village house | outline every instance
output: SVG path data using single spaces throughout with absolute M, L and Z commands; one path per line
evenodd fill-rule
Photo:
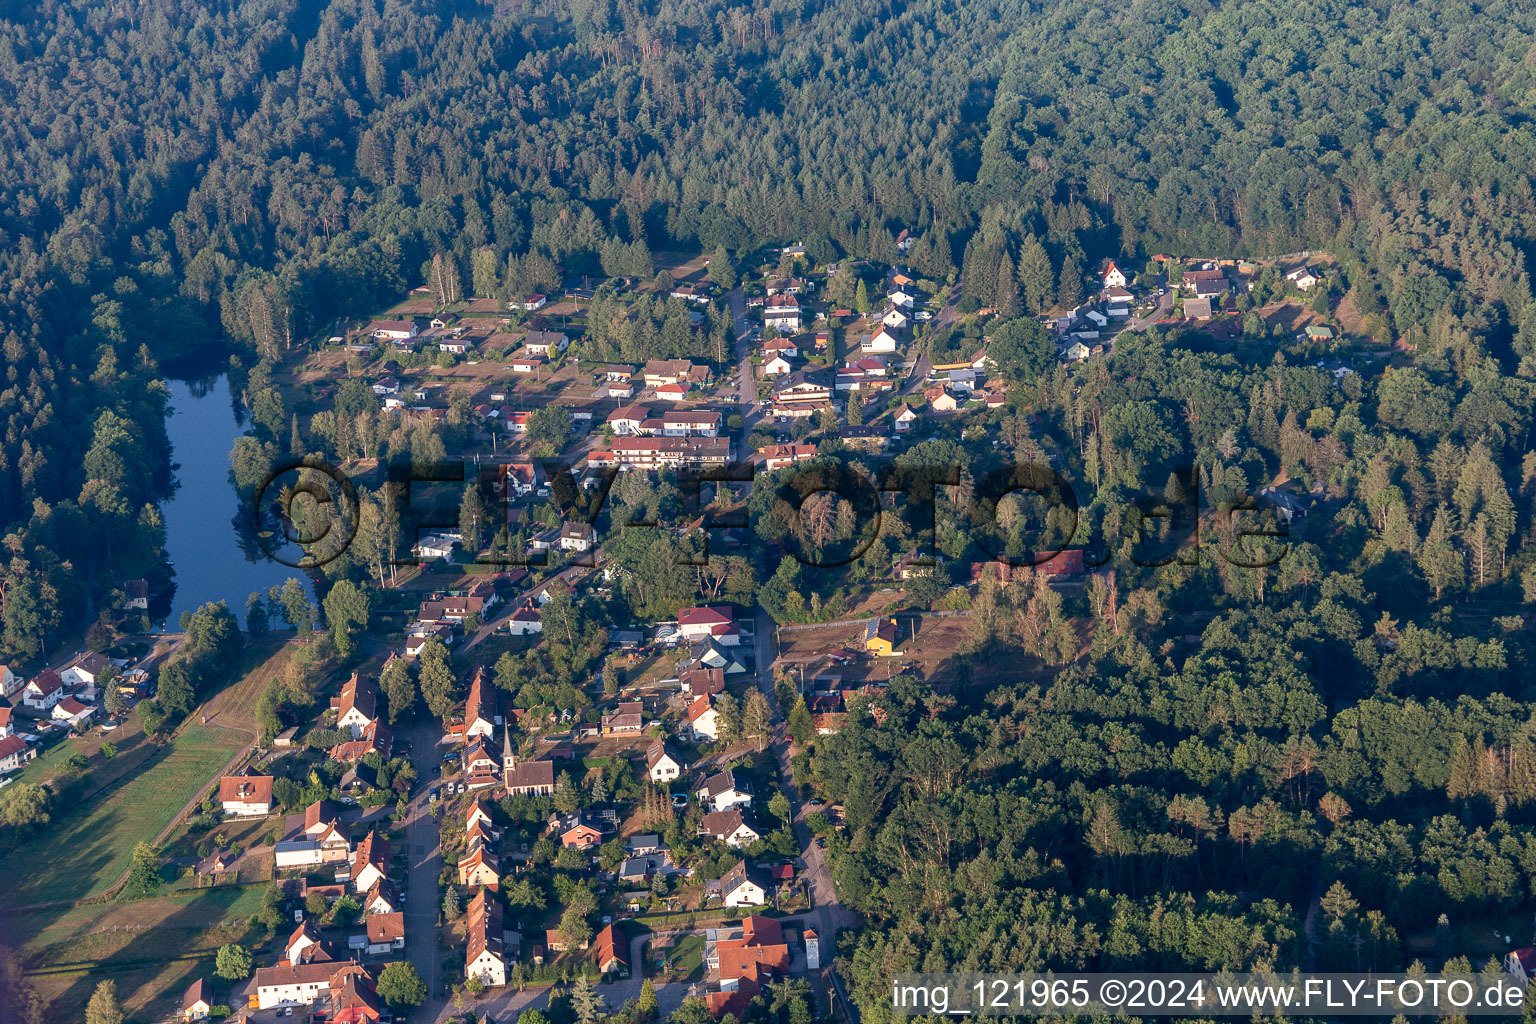
M 494 890 L 498 888 L 500 876 L 498 858 L 488 844 L 483 842 L 472 842 L 466 854 L 457 860 L 458 883 L 463 886 L 481 886 Z
M 724 466 L 731 461 L 732 443 L 729 437 L 684 438 L 680 437 L 621 437 L 614 440 L 607 451 L 593 451 L 588 456 L 589 466 L 615 465 L 621 468 L 655 469 L 667 467 L 696 466 Z
M 643 703 L 639 700 L 627 702 L 621 702 L 614 711 L 601 717 L 601 732 L 605 735 L 630 735 L 639 734 L 643 727 Z
M 901 409 L 893 418 L 893 428 L 899 432 L 907 432 L 914 428 L 920 419 L 920 415 L 911 405 L 903 405 Z
M 19 737 L 14 735 L 7 735 L 0 738 L 0 774 L 7 774 L 17 770 L 37 755 L 35 749 Z
M 955 411 L 958 407 L 956 399 L 941 385 L 924 390 L 923 395 L 929 407 L 935 412 L 939 413 Z
M 789 359 L 780 354 L 769 354 L 762 365 L 762 376 L 780 376 L 789 374 L 793 372 L 793 366 Z
M 23 688 L 24 682 L 12 669 L 8 664 L 0 664 L 0 695 L 7 699 L 12 698 L 17 692 Z
M 750 804 L 752 799 L 752 786 L 745 776 L 732 769 L 726 769 L 706 778 L 696 791 L 696 797 L 705 805 L 718 812 L 741 806 Z
M 530 604 L 525 604 L 513 612 L 507 623 L 507 632 L 511 635 L 525 635 L 542 632 L 542 613 L 537 606 Z
M 45 669 L 25 685 L 23 692 L 23 703 L 25 707 L 35 710 L 48 711 L 64 697 L 66 693 L 63 682 L 59 675 L 50 669 Z
M 224 814 L 236 816 L 264 816 L 271 812 L 273 777 L 256 774 L 248 769 L 246 773 L 220 778 L 218 797 Z
M 764 906 L 772 883 L 743 860 L 738 863 L 724 874 L 719 881 L 719 887 L 722 903 L 727 907 Z
M 471 902 L 466 913 L 466 977 L 477 978 L 485 987 L 500 987 L 506 985 L 507 961 L 503 947 L 503 913 L 499 899 L 487 889 L 482 889 Z
M 561 332 L 529 330 L 524 340 L 523 351 L 530 356 L 548 357 L 566 351 L 570 343 L 569 337 Z
M 707 1008 L 717 1019 L 728 1013 L 740 1020 L 753 999 L 773 980 L 788 975 L 790 961 L 789 946 L 785 943 L 781 925 L 777 922 L 760 916 L 749 916 L 739 923 L 706 930 L 704 961 L 707 967 L 716 973 L 717 980 L 705 994 Z
M 73 729 L 82 729 L 86 723 L 96 713 L 96 708 L 81 702 L 72 696 L 64 698 L 52 708 L 51 717 L 54 721 L 66 723 Z
M 547 303 L 547 296 L 541 293 L 536 293 L 523 296 L 521 303 L 521 310 L 530 312 L 536 311 L 543 308 Z
M 802 371 L 798 371 L 780 382 L 775 392 L 775 403 L 783 405 L 796 404 L 825 403 L 832 397 L 833 391 L 825 382 L 808 376 Z
M 659 388 L 665 385 L 674 384 L 704 385 L 709 380 L 709 369 L 707 365 L 695 364 L 686 359 L 671 359 L 669 360 L 650 360 L 644 366 L 642 371 L 646 385 L 653 388 Z
M 694 698 L 704 695 L 717 695 L 725 690 L 724 672 L 722 668 L 717 667 L 695 666 L 681 671 L 679 675 L 679 684 L 682 691 Z
M 366 951 L 369 955 L 380 955 L 403 949 L 405 944 L 405 929 L 404 916 L 402 912 L 372 913 L 364 915 Z
M 572 552 L 585 552 L 591 550 L 594 545 L 594 531 L 591 523 L 567 522 L 561 526 L 559 538 L 559 546 L 561 550 Z
M 732 807 L 728 810 L 710 812 L 703 817 L 700 827 L 700 834 L 720 841 L 733 848 L 745 846 L 757 841 L 761 836 L 746 820 L 744 813 L 740 807 Z
M 662 740 L 657 739 L 647 748 L 647 773 L 652 782 L 664 785 L 676 780 L 681 776 L 681 766 L 668 750 Z
M 895 353 L 899 347 L 896 337 L 889 327 L 883 326 L 872 335 L 862 336 L 859 341 L 859 348 L 862 353 Z
M 894 618 L 875 618 L 866 623 L 864 638 L 865 651 L 880 656 L 889 656 L 893 654 L 898 635 L 898 626 Z
M 712 696 L 706 694 L 698 697 L 689 706 L 687 712 L 687 726 L 695 741 L 702 740 L 714 741 L 719 739 L 718 716 Z
M 581 811 L 566 815 L 551 815 L 549 822 L 550 831 L 562 847 L 585 850 L 601 845 L 604 832 L 595 821 L 589 820 Z
M 95 683 L 112 664 L 109 660 L 97 652 L 84 652 L 78 654 L 58 673 L 63 682 L 72 686 L 77 686 Z
M 713 638 L 722 644 L 734 646 L 740 643 L 740 630 L 729 608 L 716 606 L 682 608 L 678 612 L 678 634 L 690 644 L 700 639 Z
M 199 978 L 191 984 L 182 997 L 178 1016 L 181 1021 L 198 1021 L 207 1019 L 213 1006 L 211 989 L 206 980 Z
M 497 716 L 497 687 L 488 683 L 485 665 L 477 667 L 472 677 L 466 703 L 461 735 L 467 740 L 476 736 L 489 738 L 493 736 Z
M 1125 289 L 1129 282 L 1127 276 L 1116 264 L 1114 260 L 1107 260 L 1103 266 L 1101 275 L 1103 283 L 1106 289 L 1113 288 Z
M 1322 280 L 1308 266 L 1303 265 L 1285 273 L 1284 279 L 1294 285 L 1299 290 L 1303 292 L 1308 291 Z
M 718 435 L 722 422 L 721 412 L 713 410 L 670 410 L 661 416 L 661 432 L 663 436 L 674 437 L 698 436 L 707 437 L 714 437 Z
M 378 340 L 393 341 L 409 340 L 416 337 L 418 330 L 417 324 L 410 320 L 382 320 L 373 322 L 365 329 L 364 333 Z
M 815 458 L 818 449 L 812 444 L 771 444 L 758 449 L 763 467 L 766 471 L 773 471 L 798 462 Z
M 598 970 L 603 974 L 627 971 L 627 945 L 616 923 L 606 926 L 597 934 L 592 943 Z
M 772 327 L 782 331 L 798 331 L 801 325 L 801 308 L 797 297 L 793 294 L 781 293 L 769 297 L 765 300 L 763 321 L 765 327 Z
M 1192 270 L 1184 272 L 1181 288 L 1192 293 L 1196 298 L 1214 298 L 1225 294 L 1228 286 L 1224 272 L 1218 269 Z
M 340 695 L 332 700 L 332 706 L 337 712 L 336 728 L 350 733 L 354 739 L 361 738 L 365 730 L 376 721 L 377 698 L 378 694 L 376 682 L 370 677 L 354 672 L 342 689 Z
M 350 874 L 351 885 L 355 893 L 367 893 L 377 882 L 388 879 L 389 851 L 388 841 L 371 830 L 354 852 Z

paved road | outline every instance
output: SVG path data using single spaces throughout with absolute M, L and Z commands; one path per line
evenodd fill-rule
M 1174 290 L 1170 287 L 1159 299 L 1159 303 L 1156 309 L 1146 317 L 1134 318 L 1127 323 L 1125 330 L 1144 330 L 1156 320 L 1165 318 L 1172 310 L 1174 299 Z
M 404 909 L 409 958 L 428 986 L 429 999 L 417 1012 L 416 1020 L 437 1020 L 446 1008 L 446 1002 L 438 996 L 446 981 L 442 976 L 441 962 L 444 956 L 437 946 L 438 882 L 442 866 L 439 829 L 427 794 L 436 779 L 432 770 L 441 757 L 438 743 L 442 727 L 431 714 L 422 714 L 411 729 L 412 761 L 418 776 L 417 791 L 408 805 L 405 842 L 408 870 Z
M 749 343 L 750 327 L 746 317 L 746 308 L 743 287 L 739 284 L 727 297 L 735 326 L 736 353 L 738 368 L 738 403 L 743 422 L 741 436 L 738 441 L 738 459 L 746 459 L 751 453 L 747 443 L 753 425 L 760 413 L 756 378 L 751 360 L 752 351 Z
M 835 951 L 834 940 L 838 930 L 859 928 L 863 923 L 860 914 L 840 904 L 825 852 L 815 844 L 806 820 L 807 807 L 801 801 L 798 788 L 794 783 L 790 762 L 790 742 L 785 726 L 785 716 L 774 695 L 772 669 L 775 659 L 774 623 L 766 611 L 759 606 L 755 615 L 757 683 L 768 699 L 775 720 L 771 745 L 778 762 L 783 791 L 790 801 L 793 828 L 801 853 L 801 877 L 810 887 L 813 910 L 797 916 L 803 926 L 811 926 L 817 931 L 822 947 L 822 964 L 829 967 Z M 841 1001 L 856 1024 L 858 1020 L 858 1009 L 850 1002 L 835 972 L 828 971 Z
M 532 594 L 557 580 L 561 580 L 569 584 L 578 576 L 586 572 L 592 566 L 578 566 L 574 565 L 566 568 L 555 576 L 532 587 L 505 602 L 499 615 L 485 623 L 457 649 L 461 654 L 477 646 L 507 621 L 510 617 Z M 592 552 L 594 564 L 601 561 L 601 549 Z
M 465 1008 L 479 1014 L 489 1014 L 495 1022 L 513 1022 L 522 1011 L 529 1009 L 546 1010 L 553 986 L 541 985 L 520 990 L 509 987 L 497 991 Z M 644 947 L 651 937 L 649 933 L 634 936 L 630 943 L 631 978 L 596 984 L 595 990 L 602 998 L 607 1011 L 617 1011 L 626 1002 L 639 997 L 644 978 L 643 963 Z M 663 1020 L 675 1011 L 690 994 L 701 994 L 701 986 L 686 982 L 668 982 L 652 978 Z M 456 1011 L 449 1004 L 437 1020 L 442 1021 L 452 1017 Z

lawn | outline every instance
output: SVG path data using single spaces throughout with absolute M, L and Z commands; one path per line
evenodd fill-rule
M 0 901 L 9 906 L 84 897 L 109 887 L 126 870 L 134 847 L 139 841 L 152 841 L 247 742 L 245 735 L 223 728 L 195 724 L 187 726 L 166 748 L 150 757 L 142 767 L 105 793 L 79 807 L 57 811 L 54 819 L 43 832 L 0 857 L 0 877 L 11 881 Z

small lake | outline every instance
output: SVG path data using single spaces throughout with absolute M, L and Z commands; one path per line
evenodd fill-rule
M 161 507 L 165 527 L 167 556 L 175 575 L 168 614 L 165 610 L 165 595 L 151 605 L 157 630 L 178 631 L 182 613 L 212 601 L 224 600 L 244 625 L 247 596 L 296 577 L 308 587 L 310 581 L 301 571 L 267 557 L 243 536 L 239 526 L 250 514 L 230 479 L 230 451 L 247 426 L 244 407 L 231 391 L 228 375 L 220 373 L 201 378 L 167 381 L 171 392 L 171 412 L 167 424 L 176 489 Z

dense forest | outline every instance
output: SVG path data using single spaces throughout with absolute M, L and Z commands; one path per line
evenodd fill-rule
M 344 314 L 365 312 L 417 282 L 434 254 L 447 258 L 467 292 L 502 295 L 558 286 L 563 274 L 644 271 L 652 248 L 732 249 L 797 238 L 816 259 L 850 254 L 892 261 L 900 228 L 917 235 L 910 261 L 933 280 L 955 271 L 978 299 L 1038 308 L 1080 295 L 1088 264 L 1102 254 L 1175 252 L 1265 255 L 1327 246 L 1343 265 L 1373 332 L 1412 340 L 1463 377 L 1492 357 L 1508 372 L 1536 358 L 1536 318 L 1525 267 L 1536 215 L 1528 174 L 1536 146 L 1519 108 L 1531 91 L 1530 11 L 1516 4 L 1279 3 L 1105 2 L 854 5 L 843 3 L 441 3 L 295 2 L 95 4 L 62 0 L 14 7 L 0 26 L 0 100 L 4 105 L 0 225 L 7 290 L 0 304 L 7 382 L 1 395 L 0 514 L 8 540 L 4 648 L 35 657 L 118 579 L 145 574 L 158 555 L 155 496 L 168 485 L 157 362 L 232 347 L 274 362 Z M 110 543 L 86 543 L 77 522 L 90 522 Z
M 89 622 L 123 579 L 165 572 L 157 502 L 172 485 L 164 427 L 167 364 L 237 355 L 258 425 L 244 476 L 288 433 L 281 403 L 257 401 L 283 358 L 434 275 L 475 296 L 554 290 L 572 275 L 649 274 L 657 250 L 734 251 L 799 240 L 811 258 L 897 261 L 896 234 L 911 230 L 913 269 L 1009 316 L 1077 302 L 1100 256 L 1265 256 L 1326 249 L 1369 335 L 1399 345 L 1400 365 L 1365 380 L 1272 359 L 1258 337 L 1224 353 L 1155 331 L 1074 379 L 1043 365 L 1026 333 L 999 347 L 1011 402 L 987 427 L 1007 448 L 939 443 L 909 456 L 979 477 L 1006 453 L 1035 459 L 1054 438 L 1085 506 L 1077 526 L 1019 511 L 972 522 L 971 502 L 946 510 L 935 543 L 954 563 L 1027 547 L 1026 532 L 1115 549 L 1128 496 L 1153 488 L 1178 505 L 1182 463 L 1216 502 L 1286 475 L 1323 489 L 1331 512 L 1309 518 L 1273 572 L 1215 560 L 1185 571 L 1101 576 L 1070 606 L 1043 584 L 982 584 L 966 659 L 1024 650 L 1050 677 L 942 695 L 904 677 L 808 757 L 810 776 L 847 810 L 850 838 L 833 838 L 841 893 L 876 922 L 847 954 L 867 1011 L 892 969 L 1402 964 L 1409 936 L 1530 906 L 1536 869 L 1536 718 L 1523 686 L 1528 640 L 1517 606 L 1534 598 L 1536 309 L 1526 268 L 1536 241 L 1535 140 L 1526 111 L 1536 93 L 1536 11 L 1514 2 L 1085 0 L 856 3 L 851 0 L 503 0 L 46 2 L 10 5 L 0 25 L 0 341 L 0 529 L 5 541 L 0 655 L 31 664 Z M 623 596 L 637 614 L 664 614 L 724 579 L 665 570 L 671 551 L 626 540 L 611 555 L 640 576 Z M 631 320 L 599 303 L 594 317 L 617 321 L 601 353 L 627 360 L 688 343 L 679 309 L 659 302 Z M 762 603 L 787 622 L 885 565 L 856 564 L 811 584 L 789 559 L 764 577 Z M 575 649 L 557 664 L 516 666 L 542 699 L 570 686 L 590 660 Z M 333 451 L 373 451 L 333 414 L 311 433 Z M 400 457 L 441 457 L 430 429 L 387 446 Z M 786 534 L 766 489 L 753 497 L 771 538 Z M 699 356 L 719 360 L 727 326 L 716 313 Z M 869 563 L 895 555 L 911 538 L 894 526 Z M 638 488 L 619 507 L 676 501 Z

